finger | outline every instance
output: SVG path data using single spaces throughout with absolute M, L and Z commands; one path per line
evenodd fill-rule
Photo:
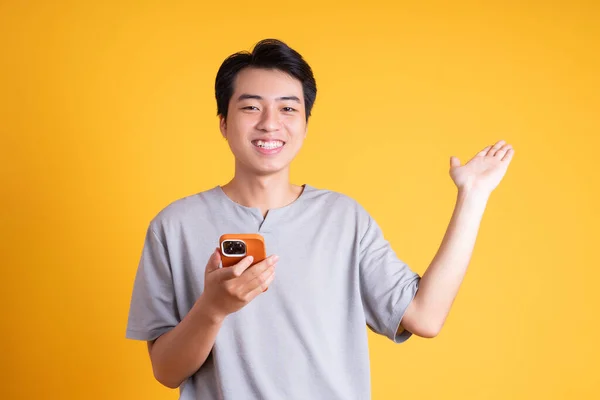
M 245 274 L 246 276 L 241 277 L 246 279 L 244 279 L 241 284 L 248 288 L 252 289 L 259 285 L 269 276 L 275 271 L 276 266 L 276 262 L 271 263 L 265 263 L 266 267 L 262 266 L 258 270 L 258 264 L 247 270 Z
M 461 165 L 460 159 L 454 156 L 453 155 L 450 159 L 450 168 L 454 168 L 462 166 Z
M 262 280 L 258 284 L 258 281 L 255 281 L 256 284 L 252 286 L 247 286 L 248 291 L 246 297 L 250 302 L 252 300 L 260 294 L 266 291 L 275 278 L 275 274 L 274 270 Z
M 514 155 L 515 152 L 513 148 L 512 148 L 508 150 L 502 159 L 503 162 L 505 162 L 509 163 L 512 159 Z
M 222 279 L 226 280 L 230 279 L 234 279 L 241 276 L 244 271 L 252 264 L 253 260 L 253 256 L 249 256 L 242 258 L 239 262 L 234 265 L 230 267 L 221 269 L 221 274 Z
M 483 156 L 487 155 L 487 154 L 491 148 L 492 147 L 491 145 L 484 148 L 484 149 L 479 152 L 476 156 Z
M 497 151 L 494 155 L 495 158 L 499 158 L 501 160 L 509 149 L 512 147 L 510 144 L 506 144 L 503 146 Z
M 246 285 L 256 279 L 262 274 L 275 266 L 279 258 L 277 255 L 272 255 L 264 260 L 249 268 L 242 274 L 240 283 L 243 285 Z
M 487 155 L 490 156 L 494 156 L 497 151 L 506 143 L 504 140 L 500 140 L 493 146 L 491 148 L 488 152 Z
M 211 255 L 206 265 L 205 271 L 206 273 L 210 273 L 214 271 L 219 269 L 221 260 L 220 255 L 217 249 L 215 249 L 215 250 Z

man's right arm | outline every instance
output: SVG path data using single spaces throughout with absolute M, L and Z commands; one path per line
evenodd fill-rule
M 251 267 L 252 257 L 246 257 L 232 267 L 220 268 L 220 253 L 216 250 L 211 256 L 206 266 L 204 290 L 188 313 L 173 329 L 147 344 L 155 378 L 162 384 L 170 388 L 178 388 L 185 379 L 192 375 L 204 364 L 214 345 L 216 337 L 226 316 L 241 309 L 267 288 L 274 278 L 274 271 L 278 256 L 271 256 Z
M 148 348 L 155 378 L 162 384 L 170 388 L 178 388 L 182 382 L 197 371 L 206 360 L 214 344 L 217 334 L 221 327 L 223 319 L 215 315 L 205 303 L 205 298 L 201 295 L 197 302 L 177 326 L 153 341 L 148 342 Z

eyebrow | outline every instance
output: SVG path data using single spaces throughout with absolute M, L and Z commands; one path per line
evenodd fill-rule
M 259 96 L 260 95 L 247 94 L 243 94 L 239 96 L 237 100 L 238 102 L 244 100 L 248 99 L 263 100 L 263 97 Z M 294 101 L 300 103 L 300 99 L 296 96 L 284 96 L 276 98 L 277 101 Z

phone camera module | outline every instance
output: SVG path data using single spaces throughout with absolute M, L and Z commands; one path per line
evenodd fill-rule
M 239 240 L 231 240 L 223 242 L 223 247 L 225 255 L 242 255 L 246 254 L 246 246 L 244 242 Z

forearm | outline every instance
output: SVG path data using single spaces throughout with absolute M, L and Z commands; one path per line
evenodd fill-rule
M 191 310 L 177 326 L 167 333 L 159 337 L 150 347 L 150 356 L 155 377 L 162 384 L 171 388 L 177 388 L 187 378 L 197 371 L 206 360 L 214 344 L 218 332 L 222 324 L 222 319 L 214 317 L 203 303 L 202 295 Z
M 459 190 L 457 196 L 457 202 L 447 230 L 438 251 L 427 269 L 423 275 L 411 309 L 405 328 L 411 331 L 410 325 L 416 326 L 431 337 L 437 335 L 444 323 L 464 277 L 471 258 L 483 214 L 490 194 L 475 191 Z

